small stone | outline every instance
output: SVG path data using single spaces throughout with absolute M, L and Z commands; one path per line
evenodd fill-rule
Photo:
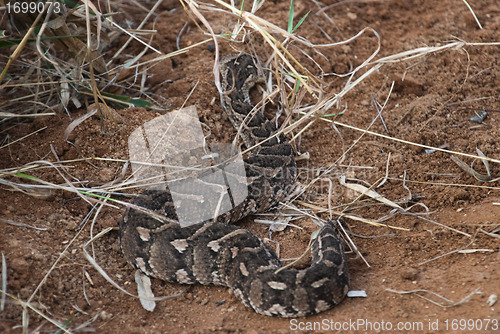
M 406 279 L 404 280 L 416 281 L 418 270 L 414 268 L 406 268 L 408 269 L 404 269 L 401 273 L 401 278 Z
M 355 13 L 349 12 L 348 11 L 347 16 L 350 20 L 354 20 L 357 19 L 357 15 Z
M 491 294 L 488 298 L 486 302 L 489 307 L 490 305 L 490 307 L 494 305 L 497 301 L 498 297 L 496 294 Z
M 51 213 L 46 219 L 48 223 L 54 223 L 60 220 L 60 215 L 56 213 Z
M 108 182 L 113 180 L 114 179 L 115 171 L 111 168 L 102 168 L 99 172 L 98 177 L 100 182 Z
M 110 249 L 115 252 L 119 253 L 121 250 L 119 241 L 118 239 L 111 245 Z
M 104 310 L 100 312 L 99 316 L 101 320 L 105 321 L 110 320 L 113 316 L 112 314 Z
M 219 307 L 220 306 L 226 303 L 226 300 L 220 300 L 222 301 L 215 302 L 215 306 Z
M 467 191 L 463 189 L 458 189 L 453 193 L 451 195 L 450 202 L 464 201 L 468 201 L 470 198 L 470 193 Z
M 24 259 L 22 258 L 17 257 L 8 263 L 9 267 L 14 271 L 18 273 L 26 273 L 30 267 L 29 263 Z
M 70 221 L 66 221 L 65 227 L 67 227 L 65 228 L 72 231 L 75 230 L 78 226 L 77 222 L 73 220 L 68 220 Z
M 46 256 L 39 251 L 35 249 L 32 249 L 30 254 L 28 255 L 28 259 L 29 258 L 35 261 L 44 261 L 46 260 Z

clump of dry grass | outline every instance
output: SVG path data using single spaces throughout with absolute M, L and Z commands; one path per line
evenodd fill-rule
M 16 13 L 11 9 L 8 16 L 3 16 L 0 22 L 7 36 L 0 40 L 0 46 L 4 48 L 1 60 L 0 82 L 4 97 L 0 102 L 0 118 L 5 121 L 11 118 L 45 116 L 63 111 L 69 114 L 71 110 L 80 108 L 93 102 L 100 106 L 110 102 L 123 106 L 151 106 L 151 101 L 140 99 L 143 87 L 134 83 L 140 73 L 130 69 L 134 62 L 120 64 L 119 52 L 113 54 L 109 52 L 118 39 L 128 35 L 130 39 L 147 45 L 148 49 L 152 48 L 142 39 L 150 40 L 155 32 L 141 29 L 130 30 L 122 28 L 114 16 L 113 10 L 126 5 L 125 1 L 113 4 L 109 3 L 107 8 L 98 8 L 89 1 L 74 3 L 69 1 L 59 2 L 48 2 L 42 11 L 29 14 Z

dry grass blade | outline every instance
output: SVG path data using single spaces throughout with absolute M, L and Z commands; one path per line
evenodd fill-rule
M 2 102 L 1 108 L 8 112 L 0 111 L 0 116 L 11 118 L 19 115 L 23 117 L 40 114 L 47 115 L 46 109 L 70 112 L 71 103 L 78 109 L 84 104 L 80 100 L 86 100 L 86 96 L 91 95 L 95 101 L 111 101 L 120 105 L 127 104 L 135 106 L 151 105 L 149 101 L 115 94 L 122 91 L 124 87 L 129 87 L 127 94 L 139 96 L 140 90 L 130 81 L 135 79 L 127 75 L 126 62 L 117 60 L 118 53 L 108 54 L 107 50 L 111 45 L 112 39 L 117 38 L 119 34 L 128 34 L 135 41 L 145 44 L 147 48 L 160 52 L 136 36 L 142 34 L 148 34 L 151 41 L 155 31 L 143 31 L 139 29 L 124 29 L 116 22 L 110 19 L 110 14 L 101 13 L 102 7 L 98 8 L 88 1 L 82 1 L 83 5 L 56 2 L 63 7 L 57 7 L 57 12 L 50 6 L 49 10 L 53 10 L 52 14 L 39 16 L 37 20 L 23 17 L 22 26 L 28 24 L 32 27 L 24 35 L 1 74 L 2 80 L 9 70 L 9 83 L 4 88 L 18 88 L 5 90 L 10 98 Z M 24 49 L 38 49 L 38 59 L 36 53 L 20 52 Z M 16 43 L 16 31 L 12 31 L 12 43 Z M 31 103 L 29 108 L 16 102 Z M 40 26 L 36 36 L 31 32 Z M 30 40 L 30 36 L 34 36 L 35 44 Z M 151 15 L 157 6 L 150 11 L 149 18 Z M 19 16 L 12 19 L 19 21 Z
M 423 148 L 430 149 L 451 154 L 456 155 L 468 157 L 477 159 L 481 159 L 487 161 L 496 163 L 500 163 L 500 160 L 491 158 L 478 156 L 474 155 L 445 149 L 417 143 L 382 134 L 367 130 L 363 129 L 343 123 L 323 118 L 320 118 L 325 121 L 334 123 L 335 125 L 351 129 L 369 134 L 375 136 L 406 144 Z
M 496 231 L 491 232 L 486 231 L 482 229 L 479 229 L 479 232 L 483 233 L 491 237 L 495 238 L 500 239 L 500 234 L 498 233 L 494 233 Z M 496 232 L 500 232 L 500 227 L 498 230 L 497 228 Z
M 96 240 L 113 230 L 117 228 L 109 227 L 99 233 L 84 244 L 82 249 L 85 257 L 101 275 L 105 279 L 116 288 L 122 292 L 132 297 L 137 298 L 146 299 L 152 301 L 160 301 L 181 296 L 183 294 L 181 293 L 169 296 L 159 297 L 154 297 L 154 298 L 142 296 L 140 297 L 129 292 L 116 283 L 95 260 L 89 253 L 87 250 L 88 246 L 93 244 L 92 243 Z
M 290 268 L 292 266 L 297 263 L 308 254 L 312 246 L 312 244 L 317 237 L 318 234 L 320 229 L 317 229 L 311 236 L 308 244 L 306 248 L 302 254 L 291 262 L 277 269 L 274 273 L 274 276 L 283 270 Z
M 438 256 L 428 260 L 422 262 L 417 265 L 420 266 L 436 260 L 449 255 L 459 252 L 465 249 L 471 245 L 475 240 L 473 237 L 472 240 L 466 245 L 462 247 Z
M 345 186 L 346 187 L 359 193 L 360 193 L 360 197 L 364 195 L 369 197 L 389 206 L 397 209 L 404 210 L 402 207 L 392 201 L 391 201 L 374 191 L 360 184 L 348 183 L 345 182 L 345 177 L 343 174 L 339 179 L 341 185 Z
M 20 141 L 21 141 L 37 133 L 46 129 L 47 129 L 47 126 L 45 126 L 35 131 L 30 133 L 30 134 L 24 136 L 0 147 L 0 149 L 2 149 Z
M 68 126 L 65 131 L 64 135 L 64 139 L 67 141 L 69 136 L 71 133 L 76 127 L 87 119 L 94 115 L 98 110 L 97 108 L 93 108 L 82 116 L 72 121 Z
M 491 180 L 491 176 L 489 175 L 484 175 L 477 172 L 471 167 L 468 165 L 461 159 L 455 156 L 451 156 L 452 161 L 456 163 L 464 172 L 474 177 L 475 178 L 479 181 L 483 182 L 487 182 Z
M 317 210 L 319 212 L 329 211 L 334 214 L 356 221 L 358 221 L 378 227 L 388 227 L 392 229 L 404 231 L 410 231 L 410 229 L 391 225 L 385 224 L 375 220 L 354 215 L 335 210 L 330 210 L 313 204 L 297 200 L 297 203 L 306 207 Z
M 421 215 L 410 213 L 408 213 L 422 220 L 429 222 L 433 224 L 449 230 L 454 232 L 465 236 L 469 238 L 473 237 L 472 236 L 471 234 L 464 232 L 449 226 L 427 218 Z
M 3 311 L 5 307 L 6 296 L 7 286 L 7 265 L 4 253 L 2 251 L 2 255 L 1 276 L 1 288 L 2 290 L 0 298 L 0 311 Z
M 210 24 L 203 15 L 199 12 L 197 4 L 193 1 L 187 0 L 188 5 L 193 12 L 203 24 L 209 31 L 209 32 L 212 37 L 215 49 L 215 59 L 213 71 L 215 84 L 220 94 L 222 101 L 222 90 L 220 82 L 219 73 L 219 47 L 217 39 L 213 30 Z
M 489 164 L 489 160 L 479 148 L 476 148 L 477 153 L 479 158 L 483 163 L 486 169 L 486 175 L 482 174 L 478 172 L 468 165 L 462 160 L 456 156 L 452 156 L 451 159 L 466 173 L 474 177 L 479 181 L 484 182 L 494 182 L 500 179 L 498 178 L 492 179 L 491 172 Z
M 71 334 L 73 332 L 65 327 L 68 327 L 64 324 L 63 324 L 58 321 L 53 319 L 48 316 L 31 304 L 31 302 L 26 302 L 13 295 L 8 293 L 4 290 L 0 291 L 0 292 L 5 294 L 12 299 L 17 303 L 23 308 L 23 333 L 27 333 L 28 323 L 28 315 L 27 311 L 28 309 L 34 312 L 44 319 L 46 320 L 55 326 L 61 331 L 65 333 Z
M 466 5 L 473 16 L 477 24 L 480 29 L 483 29 L 481 24 L 475 13 L 469 4 L 466 0 L 463 0 L 463 1 Z
M 135 297 L 135 296 L 124 289 L 115 282 L 109 276 L 99 264 L 95 260 L 89 253 L 87 250 L 88 246 L 93 244 L 92 243 L 96 240 L 100 238 L 108 233 L 114 229 L 116 229 L 112 227 L 108 227 L 99 233 L 84 244 L 82 249 L 85 257 L 100 274 L 110 283 L 119 290 L 126 294 L 130 296 Z
M 48 116 L 52 116 L 57 115 L 54 113 L 43 113 L 29 114 L 25 114 L 21 115 L 13 113 L 5 112 L 0 112 L 0 118 L 16 118 L 21 117 L 28 118 L 37 117 Z
M 409 180 L 405 180 L 398 178 L 391 177 L 388 179 L 392 180 L 396 180 L 409 183 L 422 184 L 426 185 L 443 186 L 463 187 L 464 188 L 477 188 L 493 190 L 500 190 L 500 187 L 489 186 L 473 184 L 465 184 L 453 183 L 435 182 L 425 181 Z
M 18 45 L 15 50 L 12 54 L 4 68 L 0 74 L 0 82 L 1 84 L 3 80 L 7 74 L 8 70 L 13 62 L 17 59 L 26 45 L 28 41 L 28 39 L 34 31 L 38 23 L 43 16 L 44 11 L 48 7 L 45 3 L 44 10 L 39 13 L 39 14 L 33 22 L 27 33 L 26 33 L 21 41 Z
M 29 305 L 37 293 L 46 282 L 51 273 L 56 267 L 59 262 L 65 257 L 67 253 L 69 248 L 71 247 L 82 231 L 83 230 L 79 230 L 75 235 L 68 243 L 59 255 L 45 275 L 38 285 L 34 290 L 32 294 L 26 303 L 26 305 Z
M 149 10 L 147 15 L 146 16 L 138 26 L 136 29 L 142 29 L 145 24 L 149 21 L 149 19 L 157 9 L 159 5 L 164 1 L 160 0 L 157 0 L 157 1 L 153 7 Z M 111 65 L 111 61 L 119 56 L 126 48 L 133 39 L 132 35 L 129 38 L 123 45 L 112 57 L 108 65 Z M 157 51 L 157 53 L 162 53 L 158 51 Z M 149 45 L 146 46 L 149 47 Z
M 419 289 L 407 291 L 402 291 L 390 289 L 385 289 L 387 291 L 399 294 L 413 294 L 443 308 L 448 308 L 458 306 L 468 302 L 475 294 L 482 294 L 479 287 L 477 289 L 459 301 L 455 302 L 440 295 L 432 291 L 423 289 Z M 438 302 L 431 299 L 420 294 L 421 293 L 425 293 L 430 294 L 438 298 L 444 302 Z
M 464 254 L 471 254 L 480 252 L 485 253 L 492 253 L 496 251 L 492 249 L 465 249 L 457 251 L 457 253 Z
M 43 228 L 37 227 L 22 223 L 2 218 L 0 218 L 0 222 L 6 223 L 15 226 L 24 227 L 33 229 L 41 231 L 47 230 L 47 228 Z
M 303 38 L 300 38 L 273 24 L 268 21 L 263 19 L 252 12 L 247 12 L 239 9 L 229 4 L 219 0 L 215 0 L 215 2 L 227 9 L 236 16 L 246 22 L 252 30 L 259 32 L 267 44 L 272 48 L 274 52 L 284 64 L 284 67 L 289 70 L 298 81 L 309 93 L 314 95 L 314 91 L 310 86 L 309 82 L 312 82 L 319 90 L 321 86 L 316 78 L 285 48 L 284 44 L 287 40 L 291 39 L 300 43 L 308 47 L 316 48 L 317 47 L 329 47 L 336 46 L 348 43 L 362 35 L 366 31 L 372 31 L 377 35 L 372 29 L 366 28 L 353 37 L 343 42 L 318 45 L 310 42 Z M 214 37 L 214 42 L 217 43 L 213 31 L 209 25 L 205 24 L 206 20 L 201 14 L 197 7 L 203 7 L 196 2 L 192 0 L 188 1 L 188 4 L 195 14 L 204 24 L 210 30 L 210 34 Z M 218 49 L 216 43 L 216 59 L 214 67 L 215 79 L 218 88 L 218 73 L 217 69 L 218 63 Z M 282 43 L 270 33 L 277 33 L 285 38 L 286 41 Z M 377 49 L 365 62 L 369 62 L 378 53 Z M 300 74 L 296 67 L 300 69 L 305 75 Z M 210 6 L 205 8 L 212 9 Z M 260 6 L 254 7 L 255 9 Z

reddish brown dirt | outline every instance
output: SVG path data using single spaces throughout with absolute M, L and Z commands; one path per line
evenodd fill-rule
M 415 202 L 425 204 L 433 213 L 424 217 L 442 224 L 437 225 L 414 216 L 397 214 L 386 223 L 408 230 L 381 228 L 346 219 L 344 225 L 369 266 L 351 252 L 348 256 L 353 290 L 365 290 L 368 298 L 349 298 L 333 309 L 312 317 L 293 320 L 272 318 L 256 314 L 238 301 L 226 288 L 176 285 L 153 280 L 153 288 L 157 297 L 182 293 L 181 297 L 159 302 L 154 312 L 144 311 L 137 299 L 127 296 L 108 283 L 83 256 L 82 245 L 104 228 L 118 226 L 124 208 L 105 207 L 77 233 L 77 228 L 89 213 L 91 205 L 66 192 L 57 191 L 37 197 L 3 187 L 0 191 L 0 210 L 2 218 L 46 229 L 36 230 L 0 222 L 0 249 L 7 261 L 8 293 L 25 302 L 41 284 L 32 301 L 33 306 L 47 316 L 62 323 L 69 321 L 68 329 L 72 330 L 95 317 L 83 330 L 94 330 L 99 333 L 286 333 L 301 329 L 311 332 L 324 332 L 344 325 L 343 333 L 499 333 L 499 305 L 488 306 L 489 295 L 500 293 L 500 254 L 499 250 L 500 194 L 498 183 L 481 183 L 461 170 L 445 152 L 428 153 L 422 148 L 365 134 L 348 152 L 341 165 L 329 176 L 334 186 L 333 206 L 355 199 L 338 182 L 335 176 L 341 173 L 373 185 L 384 176 L 389 152 L 389 181 L 376 191 L 395 201 L 406 198 L 408 194 L 401 181 L 406 170 L 407 185 Z M 345 96 L 342 102 L 349 108 L 337 121 L 366 129 L 377 114 L 372 97 L 382 104 L 394 79 L 395 87 L 382 114 L 391 136 L 417 143 L 475 155 L 477 147 L 488 157 L 500 159 L 500 68 L 500 46 L 468 46 L 385 66 Z M 381 57 L 420 47 L 443 45 L 456 38 L 469 42 L 499 42 L 500 9 L 494 0 L 470 2 L 484 27 L 480 31 L 463 1 L 345 1 L 324 11 L 334 22 L 327 20 L 310 1 L 296 0 L 297 18 L 311 12 L 297 33 L 316 43 L 329 43 L 326 34 L 336 41 L 352 36 L 365 27 L 372 27 L 380 35 Z M 8 135 L 11 142 L 45 126 L 45 130 L 0 150 L 0 169 L 13 168 L 37 160 L 55 161 L 54 151 L 60 161 L 92 157 L 127 159 L 127 137 L 136 127 L 162 113 L 135 108 L 117 111 L 123 130 L 110 136 L 113 127 L 95 116 L 80 124 L 69 138 L 75 145 L 66 144 L 63 137 L 70 120 L 64 113 L 2 129 L 2 138 Z M 156 74 L 145 83 L 151 91 L 167 99 L 171 105 L 167 111 L 180 107 L 191 89 L 198 84 L 186 105 L 197 105 L 201 121 L 211 129 L 212 139 L 228 143 L 235 134 L 220 107 L 212 73 L 214 54 L 207 44 L 165 62 L 150 71 Z M 306 166 L 309 171 L 331 166 L 360 136 L 360 132 L 318 120 L 301 136 L 300 153 L 310 152 L 311 160 L 299 162 L 301 182 L 307 182 Z M 119 246 L 118 234 L 115 229 L 94 243 L 94 257 L 112 279 L 130 292 L 135 292 L 134 271 L 123 258 Z M 360 64 L 377 46 L 376 38 L 369 32 L 348 45 L 321 50 L 326 57 L 313 56 L 326 71 L 343 73 Z M 94 161 L 68 163 L 65 171 L 92 188 L 112 181 L 120 175 L 123 163 Z M 153 45 L 165 53 L 175 50 L 176 36 L 189 18 L 180 8 L 169 12 L 177 3 L 167 1 L 154 27 L 158 30 Z M 280 244 L 283 258 L 297 256 L 305 248 L 314 226 L 309 221 L 299 221 L 307 230 L 302 232 L 291 229 L 272 235 Z M 22 306 L 8 297 L 6 309 L 0 313 L 0 332 L 21 333 Z M 267 1 L 259 14 L 277 25 L 286 26 L 289 1 Z M 405 291 L 426 289 L 456 302 L 478 291 L 460 305 L 444 308 L 411 294 L 396 294 L 388 289 Z M 265 59 L 271 52 L 254 36 L 249 45 L 221 42 L 221 54 L 254 48 Z M 350 214 L 376 219 L 388 214 L 391 209 L 380 205 L 360 206 Z M 55 326 L 30 310 L 30 330 L 56 332 Z M 180 41 L 182 47 L 206 39 L 190 22 Z M 310 188 L 319 191 L 300 200 L 327 208 L 324 184 Z M 62 179 L 50 167 L 30 174 L 50 182 L 62 183 Z M 207 13 L 216 31 L 225 30 L 233 18 Z M 249 220 L 242 225 L 263 237 L 267 236 L 266 228 Z M 483 125 L 468 120 L 480 109 L 491 110 Z M 332 92 L 339 92 L 347 79 L 327 77 Z M 318 69 L 293 46 L 291 52 L 309 69 Z M 383 124 L 378 119 L 369 130 L 385 134 Z M 492 177 L 500 176 L 499 164 L 491 163 Z M 449 253 L 463 248 L 484 250 L 471 253 Z M 143 47 L 132 44 L 127 54 L 137 54 Z M 86 109 L 72 111 L 72 119 L 84 115 Z M 61 258 L 41 285 L 42 280 L 62 253 Z M 473 166 L 484 174 L 483 165 L 477 161 Z M 443 302 L 433 295 L 420 293 L 426 297 Z M 405 330 L 397 330 L 398 323 L 408 326 Z M 448 227 L 461 231 L 469 236 L 452 231 Z M 421 206 L 411 211 L 424 211 Z

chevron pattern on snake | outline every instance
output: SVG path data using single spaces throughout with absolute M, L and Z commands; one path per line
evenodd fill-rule
M 312 264 L 307 268 L 299 270 L 291 269 L 278 270 L 283 266 L 272 248 L 261 239 L 247 230 L 231 224 L 250 214 L 268 210 L 286 197 L 293 187 L 296 171 L 293 148 L 282 134 L 276 135 L 277 130 L 261 111 L 255 109 L 250 100 L 250 89 L 266 78 L 260 60 L 251 55 L 243 53 L 225 56 L 220 63 L 222 82 L 222 107 L 248 148 L 267 140 L 251 151 L 244 161 L 247 179 L 248 195 L 245 200 L 228 212 L 198 224 L 182 227 L 176 222 L 177 217 L 171 191 L 147 190 L 132 202 L 166 218 L 162 221 L 140 210 L 127 209 L 120 224 L 120 237 L 122 251 L 127 261 L 147 275 L 171 282 L 186 284 L 200 283 L 226 286 L 231 288 L 235 296 L 254 311 L 268 316 L 291 317 L 310 315 L 326 310 L 340 303 L 345 297 L 349 288 L 349 274 L 341 238 L 337 235 L 332 222 L 325 223 L 312 245 Z M 192 203 L 194 211 L 197 203 Z

